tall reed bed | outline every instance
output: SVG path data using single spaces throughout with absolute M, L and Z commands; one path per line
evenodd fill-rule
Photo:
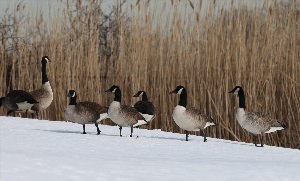
M 248 8 L 243 4 L 213 1 L 166 1 L 156 5 L 151 1 L 130 1 L 129 4 L 119 1 L 108 17 L 102 12 L 100 3 L 90 0 L 84 2 L 75 0 L 65 6 L 63 18 L 58 19 L 50 24 L 44 23 L 43 14 L 37 14 L 34 20 L 22 15 L 21 10 L 15 10 L 13 14 L 2 17 L 1 24 L 0 65 L 1 83 L 0 92 L 3 96 L 10 89 L 34 90 L 41 85 L 40 60 L 43 55 L 47 55 L 52 59 L 48 71 L 55 98 L 52 104 L 42 115 L 42 119 L 63 120 L 62 113 L 67 104 L 66 93 L 69 88 L 77 90 L 80 100 L 95 101 L 108 106 L 113 98 L 103 92 L 114 84 L 119 85 L 122 91 L 122 103 L 131 105 L 137 100 L 131 97 L 138 90 L 145 90 L 158 110 L 158 115 L 147 128 L 176 132 L 181 132 L 171 117 L 172 110 L 179 98 L 168 94 L 177 85 L 184 85 L 188 91 L 188 105 L 200 108 L 202 112 L 211 115 L 219 125 L 208 130 L 208 136 L 248 142 L 252 142 L 251 135 L 242 129 L 235 119 L 235 112 L 238 105 L 235 97 L 230 96 L 227 92 L 237 85 L 243 86 L 246 94 L 247 110 L 268 112 L 273 117 L 286 122 L 289 126 L 289 130 L 267 135 L 266 140 L 267 144 L 287 147 L 300 148 L 300 125 L 299 121 L 300 97 L 300 13 L 298 1 L 283 2 L 279 1 L 265 1 L 263 6 Z M 112 124 L 108 119 L 104 124 Z

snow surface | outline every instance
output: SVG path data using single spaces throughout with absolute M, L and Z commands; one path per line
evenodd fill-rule
M 55 122 L 9 117 L 0 117 L 0 181 L 63 181 L 76 180 L 105 181 L 115 180 L 119 181 L 136 180 L 150 181 L 167 180 L 254 180 L 286 180 L 291 181 L 300 179 L 300 150 L 266 146 L 262 148 L 255 147 L 251 144 L 218 139 L 208 138 L 208 142 L 204 144 L 202 136 L 190 136 L 190 142 L 185 142 L 185 135 L 152 130 L 134 129 L 134 138 L 129 137 L 130 133 L 130 128 L 123 128 L 123 137 L 118 137 L 119 131 L 118 127 L 100 125 L 101 135 L 96 135 L 96 129 L 94 125 L 86 125 L 87 135 L 81 134 L 82 126 L 77 124 L 64 122 Z

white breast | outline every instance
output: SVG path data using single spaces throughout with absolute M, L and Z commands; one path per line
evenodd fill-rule
M 242 108 L 238 108 L 237 111 L 236 115 L 236 119 L 237 119 L 239 124 L 243 127 L 242 125 L 244 125 L 246 120 L 245 114 L 245 110 Z
M 253 134 L 261 134 L 260 130 L 257 127 L 251 119 L 248 119 L 247 115 L 244 109 L 245 108 L 238 108 L 237 111 L 236 118 L 241 127 L 245 129 L 249 132 Z
M 108 111 L 108 116 L 112 121 L 121 126 L 122 126 L 122 121 L 123 119 L 120 113 L 120 102 L 116 101 L 113 101 L 110 105 Z
M 181 129 L 189 131 L 198 131 L 201 129 L 197 128 L 197 127 L 194 121 L 190 116 L 186 114 L 186 108 L 182 106 L 177 105 L 174 109 L 172 115 L 175 122 Z
M 42 87 L 45 91 L 45 94 L 41 97 L 39 101 L 39 106 L 40 104 L 41 109 L 45 109 L 49 107 L 53 100 L 53 94 L 51 86 L 49 82 L 45 82 L 47 83 L 44 83 Z
M 74 118 L 73 114 L 75 109 L 75 105 L 68 105 L 64 112 L 64 116 L 66 121 L 74 122 Z
M 108 117 L 112 118 L 111 119 L 116 117 L 117 113 L 118 114 L 120 110 L 120 102 L 116 101 L 113 101 L 110 105 L 108 111 Z

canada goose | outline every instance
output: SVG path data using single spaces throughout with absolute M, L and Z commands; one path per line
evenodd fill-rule
M 185 130 L 186 136 L 186 141 L 188 141 L 188 131 L 196 131 L 203 130 L 206 128 L 212 125 L 215 125 L 214 120 L 210 117 L 203 114 L 197 109 L 193 107 L 187 107 L 187 93 L 186 89 L 182 86 L 177 86 L 175 90 L 173 90 L 170 94 L 174 93 L 180 95 L 179 104 L 174 108 L 172 116 L 177 125 L 182 129 Z M 206 136 L 204 131 L 203 131 L 204 135 L 204 142 L 206 142 L 207 141 Z
M 10 113 L 14 113 L 14 117 L 16 111 L 19 112 L 26 112 L 31 109 L 34 104 L 39 102 L 34 99 L 32 95 L 25 91 L 21 90 L 13 90 L 6 95 L 6 97 L 1 97 L 0 100 L 0 108 L 2 105 L 8 110 L 7 115 L 7 117 Z
M 32 92 L 29 93 L 38 101 L 32 108 L 32 110 L 36 111 L 37 116 L 39 112 L 39 111 L 44 110 L 49 107 L 53 99 L 53 94 L 51 86 L 47 76 L 46 67 L 46 66 L 49 61 L 49 60 L 48 56 L 43 56 L 41 61 L 42 65 L 42 86 L 40 89 L 32 91 Z M 33 117 L 33 114 L 32 115 Z
M 81 134 L 86 134 L 85 129 L 85 124 L 95 124 L 95 125 L 97 129 L 97 134 L 99 135 L 101 131 L 99 130 L 98 123 L 102 120 L 106 118 L 108 108 L 100 105 L 94 102 L 87 102 L 89 101 L 81 102 L 76 102 L 77 96 L 75 90 L 69 90 L 69 92 L 67 96 L 69 97 L 69 104 L 65 110 L 64 115 L 67 121 L 73 122 L 75 123 L 82 124 L 83 126 L 83 133 Z
M 282 130 L 287 128 L 288 127 L 284 124 L 272 118 L 271 118 L 266 114 L 259 112 L 246 112 L 245 109 L 246 108 L 245 103 L 245 95 L 243 90 L 241 86 L 237 86 L 228 93 L 233 93 L 233 94 L 238 96 L 239 100 L 239 108 L 237 109 L 236 118 L 241 126 L 243 128 L 254 135 L 254 138 L 255 146 L 257 146 L 257 135 L 262 134 L 261 147 L 263 147 L 263 136 L 265 133 L 269 133 L 274 132 L 278 130 Z
M 109 92 L 114 93 L 115 97 L 114 100 L 110 105 L 108 111 L 108 116 L 113 122 L 119 126 L 120 134 L 120 136 L 122 136 L 121 131 L 122 133 L 122 127 L 131 127 L 131 132 L 130 137 L 132 137 L 133 129 L 133 127 L 136 127 L 140 125 L 147 124 L 147 122 L 141 114 L 133 107 L 125 105 L 121 105 L 121 91 L 119 87 L 114 85 L 109 89 L 104 92 Z
M 148 99 L 147 95 L 145 91 L 139 91 L 132 97 L 138 97 L 142 100 L 139 101 L 134 104 L 134 108 L 143 116 L 148 123 L 154 119 L 155 117 L 155 109 L 153 104 L 151 103 L 153 102 L 148 101 Z

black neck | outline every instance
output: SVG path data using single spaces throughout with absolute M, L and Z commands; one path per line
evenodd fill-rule
M 4 97 L 1 97 L 0 100 L 0 108 L 2 106 L 2 102 L 4 99 Z
M 69 104 L 70 105 L 76 105 L 76 100 L 77 96 L 73 97 L 70 97 Z
M 42 63 L 42 84 L 43 84 L 49 81 L 48 80 L 48 79 L 46 71 L 46 63 Z
M 116 89 L 114 94 L 115 94 L 114 102 L 115 101 L 121 102 L 121 93 L 120 89 Z
M 180 95 L 179 104 L 178 105 L 185 107 L 187 106 L 187 94 L 186 89 L 183 89 Z
M 142 101 L 148 101 L 148 97 L 147 97 L 146 93 L 143 93 L 142 97 Z
M 239 100 L 239 106 L 240 108 L 244 108 L 245 109 L 246 108 L 245 103 L 245 98 L 244 91 L 241 89 L 238 94 Z

